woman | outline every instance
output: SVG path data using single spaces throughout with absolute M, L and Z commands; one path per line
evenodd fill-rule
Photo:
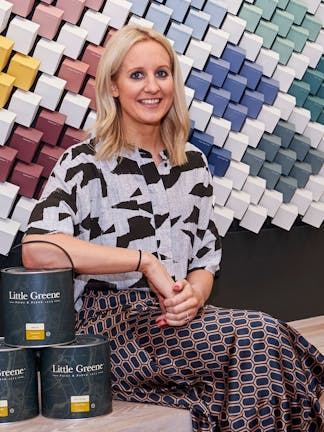
M 212 289 L 214 273 L 218 270 L 221 255 L 220 242 L 215 224 L 212 203 L 212 184 L 205 156 L 187 141 L 189 124 L 180 69 L 177 58 L 168 41 L 156 31 L 132 26 L 126 26 L 111 37 L 100 63 L 96 80 L 97 116 L 95 139 L 69 148 L 57 164 L 44 190 L 43 197 L 33 211 L 25 240 L 49 240 L 61 246 L 71 255 L 78 274 L 76 280 L 77 310 L 77 331 L 104 334 L 110 338 L 114 398 L 123 400 L 147 402 L 190 409 L 194 431 L 307 431 L 324 430 L 323 413 L 318 400 L 323 389 L 324 360 L 320 353 L 291 328 L 260 312 L 221 309 L 204 305 Z M 24 264 L 32 268 L 51 268 L 65 265 L 64 259 L 56 248 L 40 243 L 24 246 L 23 254 Z

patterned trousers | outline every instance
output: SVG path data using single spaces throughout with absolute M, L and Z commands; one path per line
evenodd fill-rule
M 324 411 L 317 400 L 324 389 L 324 357 L 296 331 L 285 324 L 261 312 L 217 308 L 213 306 L 204 306 L 193 321 L 181 327 L 158 328 L 154 320 L 161 312 L 155 295 L 146 291 L 86 290 L 82 309 L 77 313 L 77 332 L 106 335 L 110 339 L 113 397 L 120 400 L 151 403 L 190 410 L 194 432 L 238 431 L 255 432 L 305 431 L 310 432 L 324 432 Z

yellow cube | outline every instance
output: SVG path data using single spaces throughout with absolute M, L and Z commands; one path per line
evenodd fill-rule
M 15 78 L 5 73 L 0 72 L 0 108 L 3 108 L 7 102 L 10 96 L 13 86 L 15 79 Z
M 8 70 L 8 74 L 16 78 L 14 86 L 26 91 L 29 91 L 35 79 L 40 65 L 40 61 L 34 58 L 20 53 L 16 53 L 12 58 L 9 65 Z
M 0 36 L 0 70 L 1 72 L 6 65 L 8 61 L 11 54 L 14 43 L 14 41 L 10 39 L 3 36 Z

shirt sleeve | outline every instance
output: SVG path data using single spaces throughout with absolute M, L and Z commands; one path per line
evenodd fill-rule
M 199 216 L 197 230 L 193 248 L 193 256 L 188 265 L 188 273 L 199 269 L 203 269 L 215 274 L 220 269 L 221 253 L 222 255 L 221 244 L 221 240 L 216 225 L 213 201 L 213 186 L 212 177 L 208 168 L 207 160 L 205 160 L 206 165 L 205 172 L 206 173 L 203 187 L 202 197 L 199 206 Z

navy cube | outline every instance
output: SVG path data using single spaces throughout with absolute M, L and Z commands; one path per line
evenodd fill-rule
M 219 89 L 214 87 L 211 87 L 208 93 L 206 100 L 206 102 L 212 105 L 213 105 L 213 115 L 215 116 L 222 117 L 228 104 L 230 100 L 230 93 L 227 91 L 223 89 Z
M 292 123 L 286 121 L 280 120 L 279 120 L 273 132 L 273 134 L 281 138 L 281 146 L 284 148 L 288 148 L 289 145 L 293 138 L 295 134 L 295 125 Z
M 221 59 L 217 59 L 216 57 L 212 56 L 211 56 L 208 61 L 205 68 L 205 72 L 206 72 L 212 75 L 212 83 L 213 85 L 221 88 L 229 72 L 230 66 L 229 62 L 226 61 Z
M 245 50 L 242 48 L 238 46 L 228 43 L 225 48 L 222 54 L 222 58 L 230 63 L 230 71 L 233 73 L 238 73 L 245 59 Z
M 214 141 L 213 140 L 213 136 L 210 135 L 204 132 L 198 131 L 199 130 L 194 130 L 192 134 L 190 142 L 198 148 L 204 153 L 207 158 L 213 146 Z
M 262 76 L 263 69 L 261 65 L 252 62 L 248 60 L 245 60 L 242 66 L 240 71 L 240 75 L 243 76 L 247 79 L 247 87 L 252 90 L 256 90 L 255 89 L 259 82 Z
M 195 90 L 195 94 L 194 95 L 195 99 L 201 100 L 201 101 L 205 99 L 207 93 L 211 85 L 212 81 L 212 75 L 211 75 L 207 73 L 196 69 L 192 69 L 189 76 L 188 77 L 185 85 Z
M 240 103 L 248 108 L 248 116 L 252 118 L 256 119 L 262 108 L 264 101 L 264 95 L 261 93 L 254 91 L 248 90 L 246 89 Z
M 243 77 L 229 73 L 226 78 L 224 83 L 223 86 L 224 89 L 230 92 L 231 96 L 231 101 L 235 102 L 239 102 L 246 88 L 247 80 L 245 77 Z
M 242 159 L 242 162 L 250 166 L 250 175 L 255 176 L 257 176 L 262 166 L 265 161 L 265 152 L 259 149 L 255 149 L 250 147 L 248 147 L 245 152 Z
M 230 121 L 231 123 L 231 130 L 236 132 L 240 131 L 244 123 L 247 116 L 248 112 L 247 108 L 244 106 L 239 104 L 235 104 L 230 102 L 227 107 L 223 116 L 225 119 Z
M 260 92 L 264 94 L 264 99 L 266 104 L 272 105 L 274 102 L 276 98 L 279 91 L 279 83 L 277 80 L 263 76 L 260 80 L 260 81 L 256 89 Z
M 212 175 L 215 175 L 219 177 L 223 177 L 225 174 L 230 164 L 231 158 L 231 153 L 229 150 L 215 146 L 213 146 L 210 153 L 208 157 L 208 161 L 213 167 Z

